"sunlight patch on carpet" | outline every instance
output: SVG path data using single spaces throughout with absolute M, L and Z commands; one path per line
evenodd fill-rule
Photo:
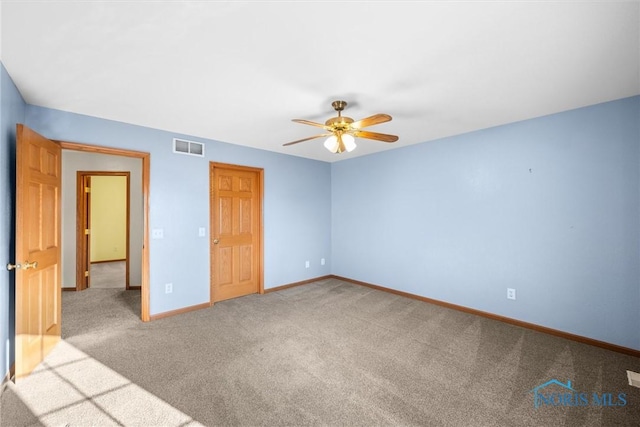
M 89 356 L 63 340 L 52 351 L 31 375 L 18 382 L 16 392 L 42 424 L 46 426 L 66 425 L 68 421 L 81 419 L 88 425 L 125 425 L 202 426 L 190 417 Z

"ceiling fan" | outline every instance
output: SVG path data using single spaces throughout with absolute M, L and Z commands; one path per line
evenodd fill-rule
M 338 114 L 337 116 L 327 120 L 323 126 L 323 124 L 301 119 L 293 119 L 292 121 L 325 129 L 328 133 L 321 134 L 283 144 L 283 146 L 287 146 L 313 139 L 328 136 L 323 146 L 333 153 L 341 153 L 345 151 L 349 152 L 356 148 L 355 138 L 365 138 L 390 143 L 398 141 L 398 136 L 367 131 L 362 129 L 370 126 L 387 122 L 392 120 L 392 116 L 385 114 L 378 114 L 356 121 L 349 117 L 342 116 L 341 113 L 347 105 L 347 102 L 338 100 L 331 104 Z

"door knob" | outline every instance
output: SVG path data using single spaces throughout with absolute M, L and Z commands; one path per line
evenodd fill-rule
M 32 262 L 26 261 L 25 263 L 21 264 L 7 264 L 6 268 L 10 271 L 13 270 L 21 269 L 26 270 L 31 268 L 36 269 L 38 264 L 36 260 L 36 262 Z
M 22 266 L 23 269 L 26 270 L 30 268 L 36 269 L 38 264 L 36 260 L 36 262 L 29 263 L 27 260 Z
M 219 238 L 218 240 L 217 238 L 213 240 L 214 245 L 215 244 L 218 244 L 219 242 Z

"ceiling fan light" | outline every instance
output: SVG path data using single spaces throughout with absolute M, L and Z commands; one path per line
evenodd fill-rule
M 342 134 L 339 136 L 334 134 L 325 140 L 324 145 L 326 149 L 333 153 L 340 153 L 345 151 L 349 152 L 353 151 L 356 147 L 355 139 L 352 135 L 346 134 Z
M 342 140 L 346 149 L 347 153 L 353 151 L 356 147 L 355 139 L 352 135 L 348 134 L 343 134 L 342 136 Z
M 333 135 L 326 139 L 324 143 L 325 148 L 331 152 L 336 154 L 339 148 L 339 143 L 337 137 Z

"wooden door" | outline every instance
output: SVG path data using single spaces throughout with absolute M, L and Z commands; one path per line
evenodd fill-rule
M 25 126 L 19 124 L 17 128 L 16 174 L 16 258 L 21 267 L 16 270 L 16 306 L 15 310 L 16 322 L 16 353 L 15 357 L 16 379 L 26 376 L 39 364 L 60 339 L 61 331 L 61 167 L 61 146 L 41 136 Z
M 210 170 L 211 244 L 211 302 L 215 302 L 259 292 L 263 293 L 262 274 L 261 224 L 262 170 L 248 167 L 211 163 Z
M 77 199 L 76 204 L 77 208 L 76 221 L 76 285 L 76 290 L 79 291 L 85 290 L 90 287 L 90 234 L 91 226 L 90 222 L 91 192 L 91 175 L 84 175 L 78 171 L 77 174 Z

